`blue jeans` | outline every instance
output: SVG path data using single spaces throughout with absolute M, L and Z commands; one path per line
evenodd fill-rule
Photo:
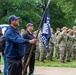
M 6 57 L 5 53 L 3 56 L 4 62 L 4 75 L 8 75 L 7 64 Z

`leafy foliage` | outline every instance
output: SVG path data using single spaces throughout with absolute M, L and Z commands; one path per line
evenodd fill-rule
M 46 1 L 45 2 L 46 5 L 48 0 L 0 0 L 0 24 L 8 23 L 7 20 L 8 22 L 8 17 L 13 14 L 14 14 L 20 17 L 20 24 L 19 29 L 24 28 L 25 28 L 25 26 L 28 22 L 32 22 L 35 26 L 35 30 L 38 29 L 38 26 L 40 22 L 43 12 L 44 7 L 40 5 L 43 3 L 40 4 L 40 2 Z M 54 31 L 57 27 L 61 27 L 60 28 L 64 26 L 66 26 L 70 28 L 75 24 L 76 16 L 76 7 L 75 9 L 76 5 L 76 0 L 51 0 L 51 2 L 49 6 L 51 21 L 51 27 L 55 28 L 54 29 Z M 37 6 L 36 1 L 39 1 L 39 3 Z
M 34 0 L 30 0 L 30 2 L 26 2 L 26 0 L 1 0 L 0 3 L 0 12 L 1 10 L 0 15 L 0 24 L 8 23 L 7 22 L 7 20 L 10 15 L 14 14 L 20 17 L 20 29 L 25 27 L 25 25 L 29 22 L 31 22 L 35 25 L 37 25 L 37 26 L 34 26 L 37 27 L 38 26 L 39 21 L 40 21 L 41 17 L 38 12 L 39 11 L 41 11 L 41 9 L 36 9 L 37 7 Z M 35 29 L 36 29 L 37 28 L 35 28 Z
M 64 18 L 66 19 L 66 23 L 67 27 L 71 27 L 75 24 L 76 14 L 76 7 L 75 9 L 76 4 L 76 0 L 56 0 L 57 4 L 57 6 L 60 6 L 62 11 L 65 13 L 65 17 Z
M 56 3 L 53 1 L 52 1 L 49 7 L 50 11 L 51 21 L 51 27 L 55 29 L 58 27 L 60 27 L 60 28 L 64 26 L 65 22 L 64 24 L 65 18 L 64 20 L 65 13 L 63 13 L 60 7 L 57 7 Z

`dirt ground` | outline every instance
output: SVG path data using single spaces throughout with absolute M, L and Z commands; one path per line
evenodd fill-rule
M 35 75 L 76 75 L 76 68 L 65 68 L 53 67 L 35 67 Z
M 35 69 L 34 74 L 37 75 L 76 75 L 76 68 L 67 68 L 55 67 L 39 67 L 35 66 Z M 0 68 L 2 69 L 3 72 L 3 66 L 2 64 Z

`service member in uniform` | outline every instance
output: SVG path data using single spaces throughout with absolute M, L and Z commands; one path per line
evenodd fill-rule
M 40 39 L 41 30 L 38 35 L 39 43 L 39 51 L 40 55 L 39 60 L 41 63 L 44 63 L 46 50 L 44 45 Z
M 61 29 L 62 31 L 58 40 L 60 53 L 60 61 L 61 63 L 65 63 L 66 50 L 67 40 L 67 27 L 64 27 Z
M 72 50 L 73 38 L 72 40 L 73 30 L 69 29 L 68 31 L 67 38 L 67 43 L 66 56 L 66 62 L 70 62 L 71 54 Z

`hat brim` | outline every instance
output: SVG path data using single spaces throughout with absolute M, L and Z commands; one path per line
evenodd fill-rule
M 17 20 L 21 17 L 16 17 L 15 20 Z

